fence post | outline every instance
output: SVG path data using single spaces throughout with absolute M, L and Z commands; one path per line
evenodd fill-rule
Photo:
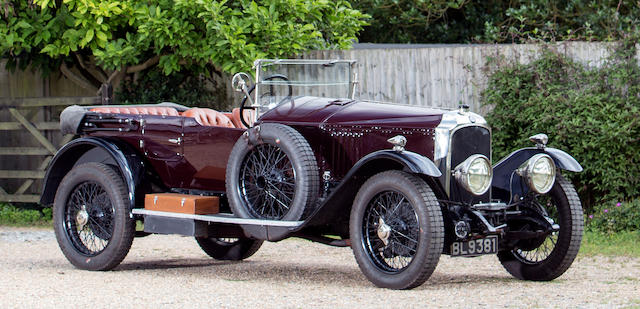
M 100 89 L 101 99 L 101 104 L 104 105 L 109 105 L 113 104 L 113 89 L 111 84 L 102 84 Z

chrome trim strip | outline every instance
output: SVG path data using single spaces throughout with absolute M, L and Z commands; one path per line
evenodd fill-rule
M 132 210 L 132 213 L 138 215 L 145 215 L 165 217 L 187 219 L 219 223 L 255 225 L 272 226 L 285 227 L 298 227 L 305 221 L 285 221 L 273 220 L 255 219 L 239 218 L 235 217 L 231 214 L 224 214 L 204 215 L 190 214 L 156 211 L 138 208 Z
M 488 203 L 482 203 L 476 204 L 471 206 L 471 209 L 481 211 L 498 211 L 506 209 L 512 206 L 502 202 L 490 202 Z

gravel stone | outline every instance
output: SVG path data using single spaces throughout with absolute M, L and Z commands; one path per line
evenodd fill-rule
M 156 235 L 135 239 L 131 250 L 121 265 L 112 271 L 96 272 L 78 270 L 68 263 L 59 249 L 52 230 L 0 227 L 0 308 L 21 308 L 80 307 L 102 308 L 125 307 L 152 307 L 173 308 L 192 307 L 237 308 L 298 308 L 307 307 L 330 308 L 425 308 L 438 307 L 505 308 L 593 308 L 640 307 L 640 259 L 624 257 L 579 257 L 565 275 L 551 282 L 530 282 L 514 279 L 503 269 L 495 256 L 485 256 L 477 258 L 453 258 L 442 256 L 434 274 L 424 285 L 410 291 L 398 291 L 375 288 L 361 273 L 349 248 L 334 248 L 297 239 L 291 239 L 276 243 L 266 243 L 253 257 L 241 262 L 217 261 L 208 258 L 191 237 Z

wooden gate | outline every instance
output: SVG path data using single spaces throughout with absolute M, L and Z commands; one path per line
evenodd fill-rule
M 15 202 L 38 203 L 41 186 L 41 181 L 45 176 L 46 168 L 59 148 L 72 139 L 72 135 L 61 136 L 59 125 L 59 113 L 64 107 L 72 105 L 97 105 L 103 103 L 103 99 L 99 97 L 40 97 L 36 98 L 0 98 L 0 131 L 2 141 L 0 149 L 0 159 L 2 163 L 2 169 L 0 169 L 0 202 Z

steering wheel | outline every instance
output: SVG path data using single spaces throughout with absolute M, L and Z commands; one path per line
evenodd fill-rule
M 253 85 L 248 89 L 247 94 L 241 101 L 240 110 L 240 120 L 247 128 L 251 127 L 245 119 L 244 115 L 244 111 L 248 109 L 255 110 L 255 107 L 246 105 L 247 100 L 249 95 L 255 90 L 256 85 Z M 283 80 L 287 82 L 290 80 L 284 75 L 282 74 L 274 74 L 262 79 L 265 81 L 279 79 Z M 288 87 L 288 95 L 278 103 L 278 105 L 288 99 L 292 97 L 293 89 L 291 84 L 289 82 Z M 269 87 L 269 92 L 273 97 L 275 93 L 273 83 Z

